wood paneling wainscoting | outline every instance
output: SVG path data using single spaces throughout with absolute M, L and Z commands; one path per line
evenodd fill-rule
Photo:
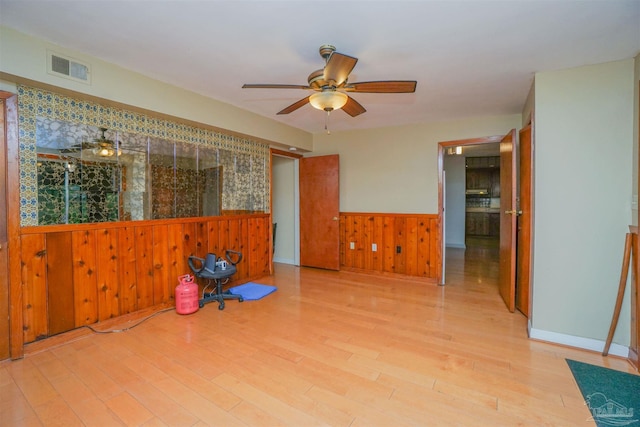
M 210 252 L 223 256 L 225 249 L 239 250 L 244 254 L 232 283 L 242 283 L 270 274 L 271 264 L 270 255 L 271 217 L 267 214 L 248 215 L 75 225 L 26 227 L 21 229 L 21 263 L 23 323 L 23 342 L 28 343 L 77 328 L 155 306 L 174 306 L 174 290 L 178 283 L 178 276 L 191 273 L 187 263 L 188 255 L 203 256 Z
M 437 282 L 437 269 L 441 255 L 440 251 L 439 220 L 438 215 L 432 214 L 356 213 L 340 213 L 340 269 L 367 273 L 411 276 L 412 279 L 423 278 L 430 282 Z

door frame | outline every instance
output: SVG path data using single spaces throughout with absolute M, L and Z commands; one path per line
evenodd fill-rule
M 294 222 L 293 226 L 294 230 L 294 265 L 300 266 L 300 217 L 299 213 L 300 209 L 299 202 L 299 160 L 304 156 L 298 153 L 271 148 L 270 151 L 270 198 L 269 202 L 271 223 L 270 227 L 273 227 L 273 196 L 274 192 L 273 185 L 273 158 L 278 157 L 290 159 L 294 162 L 294 192 L 293 196 L 294 200 Z M 274 246 L 275 242 L 272 237 L 270 247 L 270 270 L 273 274 L 273 262 Z M 273 236 L 273 230 L 272 228 L 269 235 Z
M 442 241 L 444 238 L 444 168 L 444 152 L 449 148 L 460 146 L 478 145 L 492 143 L 498 143 L 505 135 L 495 135 L 491 136 L 465 139 L 461 140 L 456 140 L 442 141 L 438 143 L 438 207 L 439 229 L 439 235 Z M 439 246 L 440 253 L 438 257 L 439 264 L 437 269 L 438 271 L 437 283 L 445 286 L 443 274 L 443 266 L 446 262 L 445 257 L 445 243 L 443 240 Z
M 20 255 L 21 251 L 20 228 L 20 196 L 19 192 L 20 184 L 19 159 L 18 96 L 10 92 L 0 91 L 0 97 L 5 101 L 3 114 L 4 124 L 0 137 L 5 138 L 6 150 L 6 172 L 7 194 L 6 198 L 7 224 L 7 233 L 9 304 L 9 331 L 10 359 L 16 359 L 22 358 L 24 354 L 23 325 L 23 309 L 21 273 L 21 262 Z
M 458 147 L 468 145 L 493 144 L 499 142 L 505 135 L 495 135 L 476 138 L 460 139 L 448 141 L 442 141 L 438 142 L 438 228 L 439 226 L 438 234 L 441 240 L 438 250 L 438 274 L 437 281 L 439 285 L 445 285 L 442 266 L 446 263 L 445 257 L 444 226 L 444 218 L 445 214 L 444 209 L 444 152 L 449 148 Z
M 519 188 L 518 183 L 519 168 L 518 134 L 514 127 L 503 138 L 500 143 L 500 162 L 501 166 L 500 173 L 501 190 L 500 207 L 500 233 L 499 256 L 499 293 L 510 312 L 515 312 L 516 287 L 517 245 L 517 220 L 519 215 L 517 205 Z

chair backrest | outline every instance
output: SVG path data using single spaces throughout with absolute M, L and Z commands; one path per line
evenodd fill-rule
M 214 274 L 216 267 L 217 256 L 215 254 L 209 253 L 206 256 L 204 265 L 204 269 Z

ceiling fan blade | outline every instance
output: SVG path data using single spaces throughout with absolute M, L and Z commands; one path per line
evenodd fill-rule
M 337 52 L 333 52 L 330 57 L 324 69 L 324 79 L 326 82 L 330 82 L 336 86 L 340 86 L 344 83 L 355 66 L 358 60 L 357 58 L 342 54 Z
M 308 85 L 298 85 L 276 84 L 244 84 L 241 88 L 250 88 L 273 89 L 311 89 Z
M 363 82 L 349 83 L 344 85 L 343 89 L 348 92 L 371 93 L 411 93 L 415 92 L 417 81 L 371 81 L 369 82 Z
M 285 108 L 276 114 L 280 115 L 284 114 L 288 114 L 304 106 L 309 103 L 309 97 L 306 97 Z
M 351 97 L 350 96 L 347 100 L 346 104 L 342 107 L 342 111 L 343 110 L 352 117 L 354 117 L 363 113 L 367 111 L 364 107 Z

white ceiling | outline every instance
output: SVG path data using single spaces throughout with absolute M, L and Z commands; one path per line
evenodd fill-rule
M 360 59 L 348 81 L 393 80 L 418 80 L 416 93 L 410 94 L 353 94 L 368 112 L 354 118 L 339 110 L 331 114 L 330 128 L 334 131 L 449 120 L 467 117 L 521 113 L 535 73 L 630 58 L 640 53 L 640 0 L 571 0 L 361 1 L 301 0 L 295 1 L 129 0 L 0 0 L 0 24 L 121 66 L 313 133 L 324 131 L 324 113 L 308 105 L 288 115 L 275 115 L 281 109 L 310 94 L 306 90 L 241 89 L 244 83 L 306 84 L 309 73 L 325 65 L 317 50 L 323 43 L 337 46 L 337 51 Z

